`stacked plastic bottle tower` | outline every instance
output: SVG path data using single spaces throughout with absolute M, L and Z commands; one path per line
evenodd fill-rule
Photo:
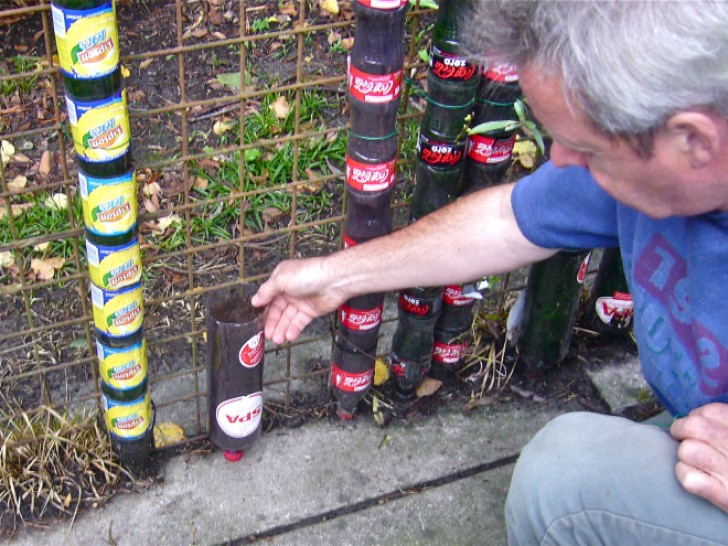
M 510 165 L 516 138 L 516 128 L 508 130 L 502 129 L 471 135 L 468 140 L 467 152 L 464 178 L 461 193 L 465 194 L 501 183 Z M 518 75 L 514 66 L 507 64 L 503 64 L 484 68 L 482 71 L 476 99 L 472 123 L 474 127 L 488 122 L 518 119 L 514 105 L 521 96 Z
M 403 46 L 407 0 L 355 0 L 353 4 L 356 20 L 356 30 L 348 68 L 348 96 L 351 126 L 346 153 L 346 218 L 343 230 L 344 246 L 355 245 L 390 233 L 392 228 L 391 203 L 396 177 L 395 162 L 397 150 L 396 118 L 402 94 L 404 57 Z M 351 298 L 338 311 L 339 324 L 331 361 L 331 385 L 337 400 L 337 415 L 347 421 L 354 417 L 357 405 L 372 385 L 378 334 L 382 318 L 384 292 Z
M 410 207 L 410 222 L 415 222 L 420 218 L 455 200 L 460 193 L 465 160 L 468 121 L 472 111 L 479 78 L 479 68 L 465 58 L 459 26 L 464 12 L 470 2 L 444 0 L 439 3 L 438 17 L 434 25 L 427 82 L 426 108 L 420 126 L 415 173 L 415 187 Z M 459 305 L 463 300 L 460 287 L 416 287 L 400 291 L 398 303 L 398 325 L 392 340 L 391 355 L 391 370 L 396 382 L 399 401 L 405 406 L 414 399 L 416 386 L 424 379 L 434 361 L 448 368 L 457 367 L 465 350 L 461 333 L 470 328 L 472 306 Z M 444 302 L 459 302 L 447 317 L 440 317 Z M 439 321 L 442 328 L 436 333 Z
M 148 386 L 146 347 L 142 327 L 143 319 L 142 272 L 137 223 L 138 211 L 136 181 L 130 146 L 130 128 L 126 98 L 119 60 L 119 46 L 115 4 L 110 0 L 54 0 L 51 6 L 54 30 L 75 154 L 86 235 L 86 244 L 103 409 L 113 447 L 124 465 L 135 471 L 144 471 L 148 463 L 152 440 L 151 403 Z

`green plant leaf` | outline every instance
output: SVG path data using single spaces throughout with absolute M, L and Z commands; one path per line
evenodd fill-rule
M 514 109 L 520 121 L 525 121 L 527 118 L 527 114 L 525 105 L 522 100 L 516 99 L 514 102 Z
M 234 72 L 230 73 L 225 73 L 216 75 L 216 80 L 220 83 L 237 89 L 241 88 L 241 72 Z M 245 75 L 245 85 L 249 87 L 252 83 L 252 78 L 250 74 L 246 70 Z
M 419 7 L 422 8 L 435 9 L 435 10 L 439 9 L 439 5 L 433 0 L 420 0 Z M 409 0 L 410 6 L 416 7 L 417 3 L 417 0 Z
M 261 154 L 260 150 L 255 148 L 250 148 L 252 149 L 246 149 L 244 152 L 244 158 L 245 162 L 251 162 L 257 159 L 261 156 Z
M 527 128 L 534 138 L 541 154 L 545 154 L 545 146 L 543 138 L 540 131 L 536 125 L 533 121 L 528 120 L 523 122 L 523 126 Z
M 510 130 L 521 124 L 517 121 L 513 120 L 502 120 L 498 121 L 492 121 L 483 123 L 471 128 L 467 131 L 469 135 L 478 134 L 482 134 L 494 131 L 506 130 Z
M 429 64 L 430 60 L 429 52 L 425 49 L 419 49 L 418 54 L 419 58 L 426 63 Z

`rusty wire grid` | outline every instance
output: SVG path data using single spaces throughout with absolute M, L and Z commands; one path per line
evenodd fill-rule
M 268 2 L 261 0 L 119 0 L 117 7 L 122 66 L 125 70 L 140 207 L 139 224 L 144 274 L 145 329 L 151 391 L 160 418 L 180 422 L 189 437 L 205 435 L 205 294 L 224 285 L 266 278 L 280 259 L 330 253 L 339 248 L 344 202 L 343 158 L 317 161 L 316 150 L 344 149 L 348 117 L 345 88 L 346 46 L 355 26 L 348 1 L 338 16 L 324 15 L 312 1 Z M 0 174 L 0 388 L 7 410 L 0 417 L 3 423 L 22 411 L 31 415 L 42 407 L 64 408 L 97 407 L 100 393 L 89 294 L 90 285 L 72 142 L 58 69 L 48 0 L 5 0 L 0 5 L 0 35 L 4 44 L 0 67 L 0 138 L 4 143 Z M 308 346 L 325 347 L 332 339 L 332 320 L 324 317 L 292 345 L 267 348 L 266 399 L 284 409 L 324 402 L 306 390 L 307 385 L 325 385 L 329 353 L 324 350 L 301 366 L 299 350 Z M 394 206 L 395 226 L 404 226 L 411 177 L 407 173 L 414 153 L 413 138 L 423 106 L 406 88 L 399 113 L 400 177 Z M 432 13 L 415 7 L 408 13 L 405 75 L 414 81 L 427 70 L 416 54 Z M 268 118 L 272 128 L 264 137 L 246 138 L 246 129 Z M 237 86 L 224 83 L 219 75 L 242 74 Z M 282 172 L 273 172 L 273 164 L 284 155 L 288 162 Z M 272 118 L 277 103 L 290 111 Z M 320 103 L 312 114 L 312 100 Z M 42 219 L 32 216 L 42 208 Z M 226 221 L 215 223 L 224 212 Z

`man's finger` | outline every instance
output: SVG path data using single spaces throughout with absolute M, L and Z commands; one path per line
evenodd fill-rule
M 678 480 L 686 491 L 709 501 L 728 513 L 728 491 L 723 483 L 713 476 L 682 462 L 678 462 L 675 468 L 675 473 Z

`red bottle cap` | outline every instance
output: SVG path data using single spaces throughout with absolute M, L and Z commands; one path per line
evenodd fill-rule
M 375 9 L 389 10 L 398 9 L 404 5 L 408 3 L 408 0 L 355 0 L 359 3 L 365 6 Z
M 353 420 L 354 416 L 354 414 L 349 412 L 347 412 L 339 408 L 337 408 L 336 413 L 339 418 L 345 421 L 349 421 Z
M 244 450 L 224 450 L 223 452 L 225 459 L 229 461 L 234 462 L 241 460 L 244 454 Z

